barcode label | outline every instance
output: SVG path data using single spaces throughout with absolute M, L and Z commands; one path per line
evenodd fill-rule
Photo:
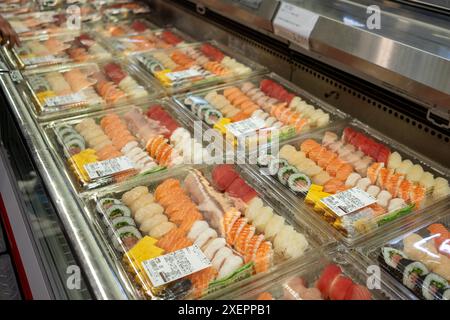
M 53 107 L 63 105 L 78 103 L 83 101 L 87 98 L 81 93 L 74 93 L 74 94 L 59 96 L 49 97 L 45 99 L 45 105 L 49 107 Z
M 337 215 L 340 217 L 351 213 L 368 206 L 376 202 L 376 199 L 369 194 L 356 187 L 321 199 L 321 202 L 325 205 Z
M 166 76 L 170 81 L 174 82 L 179 81 L 190 78 L 199 76 L 203 75 L 200 72 L 194 69 L 193 69 L 182 70 L 184 71 L 173 72 L 167 73 Z
M 197 245 L 195 245 L 149 260 L 143 261 L 142 264 L 152 283 L 156 287 L 166 284 L 194 273 L 211 266 L 211 263 Z
M 84 167 L 89 176 L 91 180 L 99 178 L 104 177 L 110 176 L 117 173 L 129 170 L 134 169 L 134 165 L 132 161 L 126 156 L 121 156 L 123 157 L 119 157 L 111 159 L 93 163 L 86 164 Z
M 240 137 L 245 136 L 249 134 L 255 133 L 258 130 L 264 127 L 265 127 L 265 121 L 259 118 L 253 117 L 244 120 L 232 123 L 225 125 L 225 128 L 232 134 L 236 137 Z

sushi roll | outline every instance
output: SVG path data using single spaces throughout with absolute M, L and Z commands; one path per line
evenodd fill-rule
M 131 226 L 135 227 L 136 225 L 134 221 L 131 217 L 118 217 L 113 219 L 112 219 L 111 223 L 112 227 L 116 230 L 120 229 L 123 227 L 127 226 Z
M 290 175 L 288 179 L 288 183 L 289 189 L 296 193 L 300 192 L 303 193 L 309 192 L 308 191 L 312 183 L 310 178 L 306 175 L 302 173 L 294 173 Z
M 106 215 L 110 220 L 114 219 L 118 217 L 131 217 L 131 212 L 129 208 L 124 205 L 120 204 L 113 204 L 106 209 Z
M 446 288 L 439 290 L 438 295 L 439 296 L 441 300 L 446 300 L 446 301 L 450 300 L 450 287 L 446 287 Z
M 98 201 L 96 207 L 97 212 L 101 214 L 104 213 L 106 213 L 106 210 L 113 205 L 118 205 L 122 204 L 122 202 L 116 199 L 112 198 L 103 198 Z
M 403 251 L 390 247 L 385 247 L 381 249 L 380 262 L 382 265 L 387 267 L 391 269 L 397 270 L 399 265 L 399 263 L 402 259 L 406 259 L 407 257 Z
M 213 125 L 221 119 L 223 118 L 223 116 L 221 112 L 217 110 L 211 109 L 209 109 L 205 112 L 204 117 L 204 121 L 209 125 Z
M 124 226 L 123 228 L 117 229 L 112 240 L 113 240 L 113 244 L 115 248 L 121 252 L 130 250 L 142 237 L 141 233 L 138 231 L 136 227 L 132 226 Z
M 293 166 L 288 166 L 290 165 L 280 168 L 277 174 L 278 180 L 284 185 L 288 185 L 288 181 L 290 176 L 298 172 L 297 168 Z
M 402 265 L 402 271 L 403 275 L 402 282 L 405 286 L 416 293 L 420 293 L 421 289 L 422 282 L 422 278 L 426 276 L 429 272 L 426 266 L 421 262 L 408 260 L 408 263 L 406 265 Z M 404 260 L 408 259 L 403 259 L 399 262 L 402 264 Z
M 423 279 L 422 290 L 422 296 L 427 300 L 436 300 L 439 298 L 438 293 L 447 287 L 448 287 L 448 281 L 442 277 L 434 273 L 430 273 Z
M 275 158 L 271 160 L 270 161 L 268 165 L 269 173 L 272 175 L 276 175 L 279 171 L 280 169 L 284 167 L 289 166 L 289 164 L 285 159 L 279 158 Z
M 210 110 L 216 110 L 210 107 L 212 106 L 208 105 L 202 105 L 200 106 L 199 106 L 195 113 L 199 119 L 204 119 L 204 117 L 207 111 Z
M 274 156 L 270 154 L 262 154 L 264 155 L 260 155 L 257 159 L 257 162 L 258 166 L 263 167 L 267 167 L 271 161 L 275 159 L 275 156 Z

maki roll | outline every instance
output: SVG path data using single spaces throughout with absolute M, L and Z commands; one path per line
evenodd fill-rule
M 439 299 L 439 292 L 448 287 L 448 281 L 442 277 L 434 273 L 430 273 L 423 279 L 422 290 L 422 296 L 427 300 L 435 300 Z
M 112 220 L 118 217 L 131 217 L 131 212 L 129 208 L 122 204 L 114 204 L 107 208 L 106 211 L 106 216 L 111 220 Z
M 106 213 L 106 210 L 113 205 L 121 205 L 122 203 L 122 202 L 116 199 L 112 198 L 102 198 L 104 199 L 100 199 L 97 203 L 96 208 L 98 212 L 98 213 L 103 214 L 101 213 Z
M 306 175 L 302 173 L 298 172 L 290 175 L 288 181 L 288 185 L 290 189 L 291 190 L 296 193 L 298 192 L 307 193 L 309 189 L 312 183 L 311 184 L 311 179 Z
M 408 288 L 420 295 L 422 280 L 429 272 L 429 271 L 423 263 L 416 261 L 412 261 L 407 264 L 403 269 L 403 276 L 402 283 Z M 401 263 L 402 265 L 403 261 L 408 259 L 402 259 Z
M 257 159 L 257 162 L 258 166 L 263 167 L 267 167 L 271 161 L 275 159 L 275 156 L 274 156 L 270 154 L 262 154 L 264 155 L 260 155 Z
M 196 110 L 196 114 L 199 119 L 204 119 L 204 117 L 207 111 L 210 110 L 215 110 L 208 105 L 200 105 Z
M 136 226 L 134 219 L 133 219 L 130 217 L 119 217 L 115 218 L 111 221 L 112 227 L 116 230 L 126 226 Z
M 213 125 L 220 120 L 223 116 L 221 112 L 217 110 L 211 109 L 207 109 L 204 115 L 204 121 L 209 125 Z
M 84 150 L 85 150 L 85 142 L 83 138 L 82 138 L 77 134 L 73 134 L 69 135 L 67 140 L 63 141 L 70 155 L 78 154 L 79 153 Z
M 289 166 L 289 164 L 287 160 L 280 158 L 273 158 L 273 159 L 269 161 L 268 168 L 271 175 L 276 175 L 282 167 Z
M 390 247 L 385 247 L 381 249 L 381 253 L 379 257 L 380 264 L 395 277 L 398 279 L 402 280 L 403 276 L 400 271 L 399 268 L 400 261 L 407 258 L 407 257 L 403 252 L 403 251 Z
M 125 226 L 115 231 L 112 235 L 112 239 L 114 247 L 119 251 L 122 252 L 130 250 L 142 237 L 141 233 L 140 233 L 136 227 L 132 226 Z
M 288 166 L 281 167 L 278 172 L 277 175 L 278 179 L 283 185 L 287 185 L 289 180 L 290 176 L 296 173 L 298 173 L 298 169 L 297 168 L 293 166 L 287 165 Z
M 446 288 L 439 290 L 438 295 L 439 296 L 441 300 L 450 300 L 450 287 L 446 287 Z

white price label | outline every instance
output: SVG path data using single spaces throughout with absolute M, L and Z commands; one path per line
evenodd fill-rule
M 39 56 L 35 57 L 27 58 L 22 59 L 24 64 L 27 65 L 35 65 L 44 63 L 55 62 L 56 62 L 62 59 L 57 57 L 56 57 L 53 55 L 48 55 L 44 56 Z
M 317 22 L 319 15 L 307 10 L 285 2 L 282 3 L 274 21 L 274 30 L 275 34 L 282 36 L 294 43 L 304 48 L 309 49 L 309 38 Z
M 45 105 L 48 107 L 52 107 L 70 104 L 78 103 L 83 101 L 86 100 L 85 96 L 81 93 L 73 93 L 75 94 L 65 95 L 61 96 L 49 97 L 45 99 Z
M 265 121 L 259 118 L 253 117 L 248 118 L 248 119 L 232 123 L 225 125 L 225 128 L 232 134 L 236 137 L 240 137 L 255 133 L 258 130 L 265 127 Z
M 324 198 L 320 200 L 324 204 L 336 214 L 340 217 L 351 213 L 368 206 L 376 202 L 376 199 L 372 196 L 364 191 L 356 187 L 353 188 Z
M 12 26 L 14 30 L 17 34 L 26 33 L 24 32 L 28 32 L 31 30 L 28 27 L 22 24 L 16 23 L 18 24 L 12 23 Z
M 152 283 L 156 287 L 166 284 L 194 273 L 211 266 L 211 262 L 204 254 L 197 245 L 195 245 L 149 260 L 143 261 L 142 264 Z
M 134 169 L 134 164 L 127 156 L 124 156 L 111 159 L 93 163 L 86 164 L 84 167 L 89 176 L 91 180 L 99 178 L 110 176 L 117 173 Z
M 203 75 L 200 72 L 194 69 L 193 69 L 182 70 L 184 71 L 173 72 L 167 73 L 166 76 L 170 81 L 174 82 L 179 81 L 190 78 L 199 76 Z

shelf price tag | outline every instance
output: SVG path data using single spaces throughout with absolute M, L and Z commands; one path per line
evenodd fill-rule
M 248 119 L 228 124 L 225 125 L 225 128 L 234 136 L 238 138 L 241 137 L 251 134 L 255 133 L 258 130 L 265 127 L 265 121 L 259 118 L 253 117 L 248 118 Z
M 69 95 L 57 96 L 49 97 L 45 99 L 45 106 L 50 107 L 54 107 L 58 106 L 67 105 L 78 103 L 79 103 L 86 100 L 85 96 L 80 92 L 76 93 L 70 94 Z
M 320 16 L 308 10 L 301 8 L 289 3 L 282 2 L 274 21 L 274 30 L 275 34 L 279 35 L 304 48 L 309 50 L 309 39 L 319 17 Z
M 126 171 L 134 169 L 134 165 L 132 161 L 126 156 L 121 156 L 123 157 L 119 157 L 111 159 L 98 162 L 90 163 L 83 166 L 88 174 L 88 175 L 91 180 L 103 177 L 110 176 L 117 173 Z
M 179 279 L 211 266 L 211 263 L 197 245 L 195 245 L 161 256 L 141 262 L 143 267 L 152 282 L 153 286 L 158 287 L 165 284 Z
M 356 187 L 324 198 L 319 201 L 322 203 L 337 215 L 341 217 L 351 213 L 359 210 L 372 204 L 376 202 L 376 199 L 369 194 L 362 190 Z
M 170 72 L 165 74 L 165 75 L 171 82 L 175 82 L 191 78 L 201 76 L 202 74 L 198 71 L 194 69 L 189 69 L 185 70 L 176 72 Z

